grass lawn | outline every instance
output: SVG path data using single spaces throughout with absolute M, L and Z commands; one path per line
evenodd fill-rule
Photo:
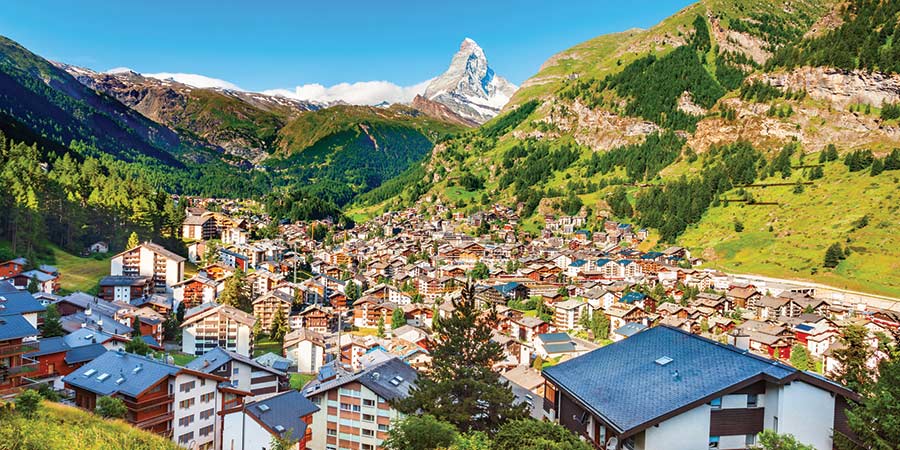
M 310 374 L 292 373 L 290 376 L 290 384 L 292 389 L 300 390 L 307 383 L 315 378 L 315 375 Z
M 281 342 L 272 340 L 268 338 L 269 337 L 264 335 L 257 339 L 254 345 L 254 349 L 253 356 L 256 357 L 270 352 L 274 353 L 278 355 L 282 355 L 282 351 L 283 347 Z
M 176 365 L 183 366 L 187 364 L 196 359 L 195 355 L 186 354 L 182 353 L 168 353 L 168 355 L 172 356 Z
M 358 336 L 376 336 L 377 334 L 377 328 L 360 328 L 355 331 L 351 331 L 350 334 Z
M 49 264 L 59 268 L 61 275 L 61 289 L 63 293 L 81 291 L 93 294 L 98 293 L 98 285 L 100 278 L 109 274 L 111 254 L 102 259 L 84 258 L 73 255 L 51 244 L 51 258 L 47 261 L 41 261 L 41 263 Z

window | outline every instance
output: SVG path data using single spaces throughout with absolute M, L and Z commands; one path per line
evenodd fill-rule
M 234 367 L 232 371 L 233 376 L 234 375 L 238 375 L 239 373 L 239 369 L 238 367 Z
M 370 444 L 362 444 L 362 449 L 365 450 L 374 450 L 373 446 Z
M 363 414 L 362 416 L 362 420 L 368 422 L 373 422 L 374 420 L 374 415 L 368 414 Z
M 190 399 L 183 400 L 179 402 L 179 407 L 182 409 L 187 409 L 192 407 L 195 403 L 195 399 L 193 398 L 188 398 Z
M 207 436 L 213 433 L 214 429 L 214 425 L 210 425 L 200 429 L 199 432 L 200 436 Z
M 194 432 L 190 432 L 182 435 L 178 438 L 179 443 L 187 443 L 192 440 L 194 436 Z
M 206 382 L 206 381 L 205 377 L 204 379 L 201 379 L 201 384 L 199 385 L 204 386 L 205 386 Z
M 379 424 L 378 427 L 378 431 L 383 432 L 388 432 L 389 430 L 389 426 L 384 424 Z
M 213 401 L 215 394 L 214 392 L 213 392 L 201 395 L 200 400 L 200 401 L 204 403 L 208 402 Z
M 374 436 L 374 430 L 366 429 L 362 429 L 361 431 L 363 436 L 371 437 Z
M 182 383 L 180 386 L 180 392 L 190 392 L 195 386 L 195 381 L 191 381 L 191 382 Z
M 756 444 L 756 435 L 754 434 L 747 434 L 745 438 L 745 445 L 749 447 L 750 447 Z
M 758 395 L 756 394 L 748 394 L 747 399 L 747 407 L 750 408 L 754 408 L 758 406 Z
M 376 403 L 375 400 L 369 399 L 363 399 L 363 405 L 369 407 L 374 407 Z
M 321 403 L 321 397 L 322 396 L 318 395 L 310 398 L 310 400 L 313 404 L 318 405 L 322 404 Z
M 200 419 L 203 420 L 207 419 L 213 416 L 214 414 L 214 407 L 209 409 L 201 412 L 200 415 Z
M 327 430 L 327 435 L 330 436 L 336 436 L 337 434 L 337 433 L 336 429 L 332 429 L 330 428 L 328 429 Z
M 709 404 L 712 408 L 713 409 L 721 409 L 722 405 L 722 399 L 720 396 L 719 398 L 713 399 Z
M 183 427 L 187 426 L 193 423 L 194 421 L 194 415 L 190 415 L 179 419 L 179 425 Z
M 709 441 L 709 448 L 712 449 L 718 449 L 719 447 L 719 436 L 710 436 Z

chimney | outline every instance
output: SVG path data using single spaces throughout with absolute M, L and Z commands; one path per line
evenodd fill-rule
M 92 314 L 92 309 L 89 305 L 84 311 L 84 314 L 87 316 L 91 316 Z

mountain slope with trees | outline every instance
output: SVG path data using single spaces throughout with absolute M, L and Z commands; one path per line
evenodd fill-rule
M 805 279 L 886 295 L 900 295 L 900 255 L 895 244 L 900 225 L 890 219 L 899 213 L 896 198 L 900 175 L 893 162 L 900 143 L 900 124 L 895 104 L 900 104 L 900 74 L 861 70 L 882 67 L 857 65 L 854 69 L 812 66 L 792 67 L 778 62 L 779 55 L 799 47 L 800 54 L 860 28 L 854 19 L 874 28 L 880 54 L 892 52 L 893 11 L 864 0 L 856 0 L 848 11 L 844 3 L 768 0 L 763 2 L 702 0 L 648 30 L 632 30 L 595 39 L 554 56 L 516 94 L 504 113 L 481 127 L 438 144 L 422 169 L 407 174 L 403 189 L 390 183 L 351 206 L 351 212 L 368 215 L 384 210 L 416 205 L 427 215 L 433 202 L 471 213 L 496 201 L 518 207 L 523 230 L 536 234 L 543 225 L 543 214 L 587 214 L 589 228 L 598 229 L 604 216 L 650 228 L 658 246 L 684 245 L 710 266 L 740 272 Z M 838 242 L 846 254 L 834 268 L 824 265 L 826 249 Z M 844 17 L 844 27 L 833 25 L 835 17 Z

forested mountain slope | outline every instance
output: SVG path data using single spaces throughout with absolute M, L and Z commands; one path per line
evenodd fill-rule
M 896 106 L 900 100 L 900 76 L 884 63 L 892 53 L 897 15 L 890 3 L 861 0 L 851 2 L 704 0 L 687 8 L 649 30 L 636 30 L 600 37 L 555 55 L 517 92 L 505 113 L 473 131 L 439 144 L 424 167 L 408 174 L 403 188 L 392 182 L 360 199 L 353 211 L 368 213 L 417 203 L 426 212 L 433 201 L 472 211 L 495 200 L 519 207 L 525 229 L 538 232 L 544 213 L 590 215 L 589 227 L 598 227 L 602 214 L 651 228 L 662 245 L 684 244 L 712 265 L 733 270 L 817 280 L 848 287 L 900 295 L 900 263 L 897 190 L 900 137 Z M 861 29 L 869 30 L 864 39 L 879 58 L 858 55 L 857 48 L 825 46 L 844 37 L 856 43 Z M 836 243 L 850 250 L 836 268 L 823 266 L 826 247 Z M 826 47 L 847 61 L 863 61 L 850 66 L 826 66 L 821 55 Z

